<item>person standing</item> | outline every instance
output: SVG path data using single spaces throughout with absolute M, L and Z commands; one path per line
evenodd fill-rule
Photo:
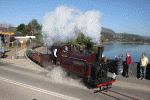
M 128 78 L 129 77 L 129 73 L 132 62 L 132 58 L 129 54 L 129 52 L 127 52 L 126 54 L 127 58 L 126 56 L 125 68 L 125 72 L 124 70 L 125 74 L 125 77 Z
M 56 48 L 53 50 L 54 54 L 53 52 L 54 58 L 54 63 L 56 66 L 57 58 L 57 48 Z
M 120 71 L 120 69 L 119 71 L 121 64 L 122 66 L 122 60 L 123 54 L 120 54 L 118 59 L 115 55 L 115 59 L 119 62 L 117 62 L 118 66 L 117 67 L 117 71 L 116 75 L 119 75 Z
M 117 75 L 121 74 L 120 73 L 120 69 L 119 71 L 121 64 L 122 66 L 122 60 L 123 54 L 120 54 L 118 59 L 116 55 L 115 54 L 115 58 L 116 60 L 118 65 L 117 66 L 117 72 L 115 73 L 113 73 L 113 77 L 111 77 L 115 79 Z
M 2 59 L 5 55 L 5 51 L 3 47 L 2 48 L 0 51 L 1 51 L 1 57 Z
M 144 54 L 143 52 L 142 57 L 140 60 L 140 78 L 138 78 L 142 80 L 145 79 L 146 72 L 146 68 L 148 64 L 148 57 L 147 59 L 145 52 Z

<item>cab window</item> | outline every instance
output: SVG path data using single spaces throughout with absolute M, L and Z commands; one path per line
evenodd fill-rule
M 68 47 L 66 46 L 65 46 L 63 51 L 66 52 L 68 51 Z

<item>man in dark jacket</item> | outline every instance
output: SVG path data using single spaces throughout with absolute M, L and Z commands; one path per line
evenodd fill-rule
M 116 75 L 119 75 L 120 73 L 120 69 L 119 71 L 121 64 L 122 66 L 122 60 L 123 54 L 120 54 L 118 59 L 115 55 L 116 62 L 117 61 L 118 61 L 117 65 L 118 63 L 117 69 L 117 71 Z
M 129 76 L 129 74 L 127 73 L 129 73 L 132 62 L 132 58 L 129 54 L 129 52 L 126 53 L 127 58 L 126 56 L 125 69 L 125 77 L 128 78 Z
M 117 64 L 118 64 L 116 73 L 113 73 L 113 74 L 112 78 L 115 79 L 116 79 L 117 75 L 121 74 L 120 73 L 120 68 L 122 64 L 122 60 L 123 54 L 120 54 L 118 59 L 116 55 L 115 54 L 115 58 L 117 62 Z

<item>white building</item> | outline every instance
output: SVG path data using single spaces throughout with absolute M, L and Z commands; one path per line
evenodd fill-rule
M 15 39 L 17 39 L 20 43 L 24 43 L 28 41 L 27 40 L 31 39 L 30 38 L 34 39 L 36 37 L 34 36 L 29 36 L 25 35 L 27 36 L 16 36 Z

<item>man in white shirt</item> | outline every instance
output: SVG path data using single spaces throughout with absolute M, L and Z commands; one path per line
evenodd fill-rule
M 147 59 L 145 52 L 144 54 L 143 52 L 142 57 L 140 60 L 140 78 L 138 79 L 145 79 L 146 69 L 146 68 L 148 64 L 148 57 Z
M 57 58 L 56 52 L 57 54 L 57 49 L 55 49 L 54 52 L 54 56 Z
M 57 58 L 57 48 L 55 48 L 53 52 L 54 52 L 54 64 L 56 64 Z

